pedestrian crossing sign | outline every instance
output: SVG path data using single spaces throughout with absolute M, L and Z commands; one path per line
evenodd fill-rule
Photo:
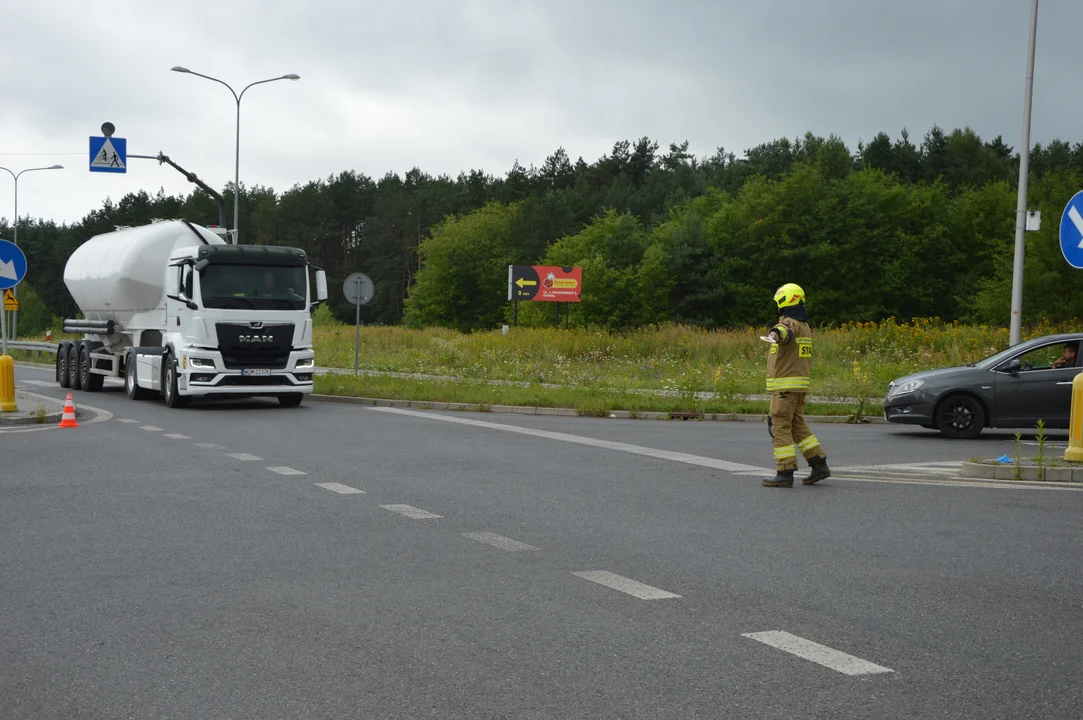
M 19 307 L 18 301 L 12 289 L 10 288 L 4 291 L 4 311 L 18 311 Z

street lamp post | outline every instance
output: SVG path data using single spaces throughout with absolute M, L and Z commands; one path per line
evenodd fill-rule
M 1032 0 L 1032 4 L 1025 90 L 1022 146 L 1020 152 L 1020 166 L 1018 187 L 1016 228 L 1013 270 L 1009 345 L 1014 346 L 1021 341 L 1021 319 L 1023 288 L 1023 275 L 1025 240 L 1025 222 L 1029 174 L 1029 165 L 1031 112 L 1037 20 L 1038 16 L 1038 0 Z
M 0 169 L 9 173 L 14 178 L 14 222 L 13 241 L 16 246 L 18 245 L 18 179 L 23 173 L 33 171 L 63 169 L 62 165 L 58 164 L 46 167 L 27 168 L 17 173 L 6 167 L 0 167 Z M 13 311 L 11 318 L 11 328 L 12 340 L 17 340 L 17 315 L 18 311 Z M 17 286 L 12 290 L 17 300 L 18 295 Z
M 240 103 L 246 90 L 255 85 L 282 80 L 291 80 L 295 81 L 300 79 L 297 74 L 289 74 L 278 77 L 262 80 L 251 83 L 243 89 L 239 96 L 230 85 L 219 79 L 198 73 L 181 66 L 174 66 L 171 70 L 177 72 L 195 75 L 224 85 L 234 96 L 237 108 L 236 113 L 235 167 L 234 208 L 234 243 L 239 245 L 239 148 L 240 126 Z

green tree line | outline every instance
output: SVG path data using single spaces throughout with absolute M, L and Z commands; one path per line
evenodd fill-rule
M 361 311 L 364 323 L 449 326 L 465 330 L 494 328 L 512 318 L 506 287 L 507 264 L 574 264 L 583 267 L 583 301 L 572 309 L 570 322 L 619 328 L 669 321 L 721 327 L 769 321 L 771 291 L 784 281 L 805 285 L 816 322 L 926 317 L 1005 324 L 1008 318 L 1019 155 L 999 137 L 986 142 L 971 130 L 933 128 L 916 144 L 904 130 L 896 140 L 882 132 L 852 151 L 837 137 L 782 138 L 748 150 L 740 157 L 721 148 L 706 158 L 695 157 L 686 141 L 662 151 L 653 139 L 623 140 L 591 164 L 558 148 L 540 167 L 515 165 L 500 178 L 479 170 L 435 177 L 417 169 L 376 179 L 350 170 L 278 192 L 267 187 L 240 188 L 241 232 L 244 243 L 300 246 L 328 272 L 331 311 L 350 322 L 354 312 L 338 290 L 344 277 L 359 270 L 373 277 L 377 294 Z M 46 219 L 20 218 L 19 238 L 31 268 L 19 294 L 40 303 L 34 324 L 46 324 L 50 316 L 72 316 L 77 310 L 62 281 L 64 264 L 75 247 L 96 234 L 161 218 L 183 217 L 199 224 L 218 224 L 217 204 L 198 188 L 185 196 L 137 193 L 104 204 L 76 223 L 59 225 Z M 1029 207 L 1042 210 L 1042 230 L 1027 235 L 1025 317 L 1083 318 L 1081 277 L 1061 258 L 1057 233 L 1063 204 L 1083 185 L 1083 145 L 1056 141 L 1032 149 Z M 519 305 L 519 324 L 553 323 L 553 308 L 546 302 Z M 21 316 L 20 335 L 39 330 Z M 10 220 L 0 221 L 0 236 L 10 237 Z M 223 192 L 229 207 L 235 190 L 230 183 Z

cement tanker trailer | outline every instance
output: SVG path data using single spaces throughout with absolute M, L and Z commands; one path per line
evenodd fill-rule
M 183 407 L 194 397 L 233 397 L 274 396 L 285 406 L 297 406 L 313 388 L 315 361 L 312 343 L 312 311 L 327 298 L 325 271 L 311 266 L 304 251 L 297 248 L 229 244 L 213 231 L 182 220 L 170 220 L 94 236 L 75 250 L 65 266 L 64 282 L 84 318 L 64 320 L 64 331 L 84 334 L 82 340 L 59 343 L 55 374 L 60 387 L 93 392 L 101 390 L 106 377 L 124 378 L 127 395 L 133 400 L 159 396 L 171 407 Z

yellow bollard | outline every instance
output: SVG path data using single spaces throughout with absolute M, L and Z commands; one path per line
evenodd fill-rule
M 11 356 L 5 354 L 0 356 L 0 412 L 14 412 L 18 410 L 15 398 L 14 373 L 14 362 Z
M 1083 372 L 1077 374 L 1072 383 L 1072 394 L 1069 439 L 1069 444 L 1065 452 L 1065 460 L 1072 462 L 1083 462 Z

